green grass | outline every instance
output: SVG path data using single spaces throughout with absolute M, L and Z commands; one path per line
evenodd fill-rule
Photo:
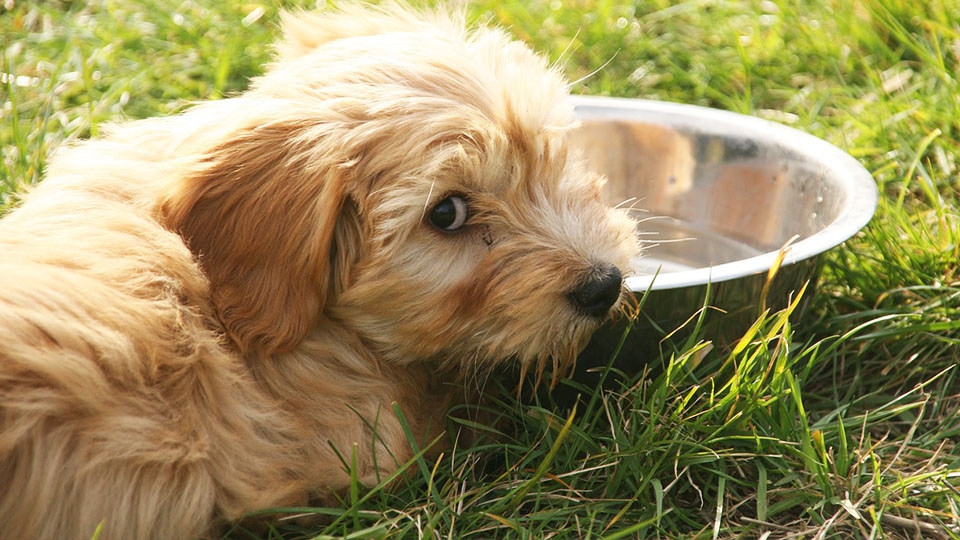
M 805 292 L 812 304 L 802 318 L 788 318 L 789 311 L 765 314 L 732 351 L 719 351 L 694 338 L 669 358 L 651 359 L 651 369 L 571 411 L 553 406 L 548 399 L 517 402 L 505 391 L 494 404 L 516 427 L 477 452 L 454 452 L 437 461 L 414 460 L 395 486 L 351 489 L 340 508 L 307 511 L 329 516 L 327 524 L 308 528 L 281 523 L 267 537 L 688 538 L 850 538 L 960 537 L 960 383 L 956 369 L 960 339 L 960 229 L 957 162 L 960 157 L 960 5 L 951 0 L 664 1 L 511 1 L 473 3 L 472 15 L 504 25 L 564 67 L 580 92 L 687 102 L 770 118 L 824 138 L 863 161 L 882 192 L 876 218 L 862 232 L 827 257 L 818 289 Z M 219 98 L 240 90 L 268 58 L 279 4 L 271 1 L 96 0 L 89 2 L 6 2 L 0 10 L 2 44 L 0 206 L 14 205 L 14 191 L 41 178 L 48 153 L 71 138 L 93 136 L 104 121 L 172 113 L 190 100 Z M 249 539 L 241 529 L 230 536 Z

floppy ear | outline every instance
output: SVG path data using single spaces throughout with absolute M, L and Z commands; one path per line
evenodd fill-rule
M 198 170 L 175 183 L 159 202 L 160 221 L 183 237 L 210 281 L 212 302 L 227 335 L 243 353 L 270 354 L 292 350 L 304 337 L 318 318 L 331 288 L 342 279 L 333 277 L 332 247 L 338 216 L 345 201 L 344 168 L 338 168 L 334 160 L 316 159 L 307 146 L 296 142 L 297 125 L 272 124 L 245 128 L 206 153 Z

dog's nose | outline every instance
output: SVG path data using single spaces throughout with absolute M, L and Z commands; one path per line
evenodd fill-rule
M 573 305 L 584 314 L 598 318 L 606 316 L 611 308 L 619 298 L 623 279 L 620 271 L 616 266 L 609 265 L 595 267 L 591 272 L 568 296 Z

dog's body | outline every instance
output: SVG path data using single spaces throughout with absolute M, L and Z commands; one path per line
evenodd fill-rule
M 101 538 L 191 538 L 254 510 L 305 503 L 349 486 L 351 463 L 362 483 L 377 483 L 413 455 L 396 406 L 421 446 L 444 432 L 445 404 L 463 397 L 456 383 L 505 359 L 538 370 L 548 361 L 570 362 L 594 328 L 619 305 L 621 273 L 638 250 L 631 219 L 599 202 L 600 181 L 566 156 L 564 133 L 573 121 L 564 83 L 540 58 L 494 29 L 466 33 L 455 15 L 423 15 L 394 6 L 290 17 L 277 63 L 242 96 L 196 106 L 182 115 L 118 125 L 103 138 L 69 148 L 52 161 L 46 180 L 0 223 L 0 509 L 0 538 L 88 538 L 102 524 Z

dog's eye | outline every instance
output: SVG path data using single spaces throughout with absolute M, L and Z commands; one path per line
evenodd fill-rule
M 429 218 L 431 224 L 435 227 L 443 231 L 452 232 L 456 231 L 463 227 L 468 217 L 467 201 L 462 196 L 452 196 L 442 200 L 434 206 L 430 213 Z

